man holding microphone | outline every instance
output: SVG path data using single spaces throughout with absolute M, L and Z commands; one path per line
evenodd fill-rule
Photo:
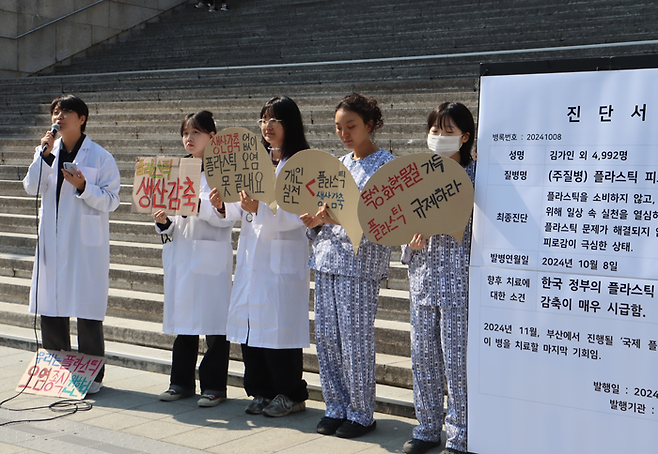
M 79 352 L 97 356 L 104 356 L 103 320 L 106 314 L 109 286 L 109 213 L 119 206 L 120 173 L 111 154 L 84 134 L 89 109 L 82 100 L 72 95 L 63 95 L 52 101 L 50 108 L 53 126 L 41 140 L 23 183 L 28 194 L 42 196 L 38 239 L 30 298 L 30 312 L 41 314 L 41 330 L 44 349 L 71 351 L 69 317 L 77 317 Z M 102 368 L 88 392 L 92 394 L 100 390 L 104 372 Z M 57 130 L 61 136 L 56 140 Z

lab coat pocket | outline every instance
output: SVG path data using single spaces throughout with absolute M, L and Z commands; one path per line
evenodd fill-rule
M 101 217 L 100 215 L 92 214 L 83 214 L 81 218 L 81 232 L 80 232 L 82 243 L 87 246 L 100 246 L 102 242 L 103 233 Z
M 230 243 L 204 240 L 194 240 L 191 265 L 192 272 L 200 274 L 213 275 L 215 276 L 228 271 L 230 262 L 228 258 L 232 256 L 231 246 Z
M 91 167 L 81 166 L 77 168 L 79 169 L 79 170 L 83 175 L 86 181 L 94 185 L 98 185 L 97 179 L 98 173 L 98 169 Z
M 48 186 L 55 185 L 57 184 L 57 179 L 58 175 L 57 172 L 55 172 L 48 175 L 46 180 Z M 45 190 L 46 189 L 42 186 L 39 190 L 43 193 Z
M 285 274 L 289 274 L 298 273 L 305 270 L 308 255 L 300 245 L 299 241 L 285 240 L 272 240 L 271 254 L 270 259 L 270 266 L 272 271 Z

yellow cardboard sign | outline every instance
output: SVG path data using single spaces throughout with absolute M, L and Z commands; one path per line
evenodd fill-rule
M 34 358 L 29 364 L 18 384 L 16 391 L 47 396 L 74 399 L 83 399 L 105 361 L 104 357 L 90 355 L 68 351 L 55 351 L 39 349 Z
M 350 172 L 340 160 L 326 151 L 311 149 L 301 151 L 289 158 L 281 170 L 276 181 L 276 199 L 280 208 L 292 213 L 301 215 L 306 213 L 314 215 L 323 204 L 327 203 L 332 218 L 339 222 L 348 235 L 356 253 L 360 243 L 363 232 L 356 216 L 359 196 L 359 190 Z
M 399 157 L 381 166 L 368 181 L 361 194 L 358 205 L 358 218 L 364 232 L 370 241 L 387 246 L 406 245 L 417 232 L 426 238 L 438 234 L 450 234 L 460 242 L 472 212 L 474 201 L 474 187 L 468 175 L 461 165 L 452 159 L 432 153 L 421 153 Z
M 132 203 L 131 211 L 135 213 L 154 213 L 159 210 L 165 211 L 168 215 L 197 216 L 198 212 L 201 175 L 201 159 L 159 156 L 149 157 L 139 157 L 135 165 L 135 173 L 133 182 Z
M 258 136 L 245 128 L 237 127 L 231 127 L 218 132 L 207 145 L 204 154 L 204 170 L 210 188 L 217 188 L 223 202 L 240 202 L 240 191 L 244 191 L 253 199 L 269 204 L 275 200 L 274 186 L 275 178 L 274 169 L 270 156 L 260 141 Z

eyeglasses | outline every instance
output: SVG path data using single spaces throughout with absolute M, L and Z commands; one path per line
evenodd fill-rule
M 272 126 L 276 126 L 278 124 L 282 124 L 282 120 L 281 120 L 274 118 L 268 119 L 270 120 L 259 119 L 257 123 L 261 128 L 266 127 L 272 124 Z
M 52 118 L 56 118 L 60 116 L 61 116 L 64 118 L 68 117 L 68 115 L 73 111 L 69 110 L 54 110 L 52 114 Z

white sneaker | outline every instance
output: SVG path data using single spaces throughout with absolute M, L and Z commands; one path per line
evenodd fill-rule
M 88 396 L 90 394 L 95 394 L 99 392 L 103 386 L 102 382 L 98 382 L 94 381 L 90 386 L 87 392 Z
M 219 396 L 211 394 L 207 394 L 203 393 L 197 403 L 201 407 L 210 407 L 215 406 L 225 401 L 226 397 Z

